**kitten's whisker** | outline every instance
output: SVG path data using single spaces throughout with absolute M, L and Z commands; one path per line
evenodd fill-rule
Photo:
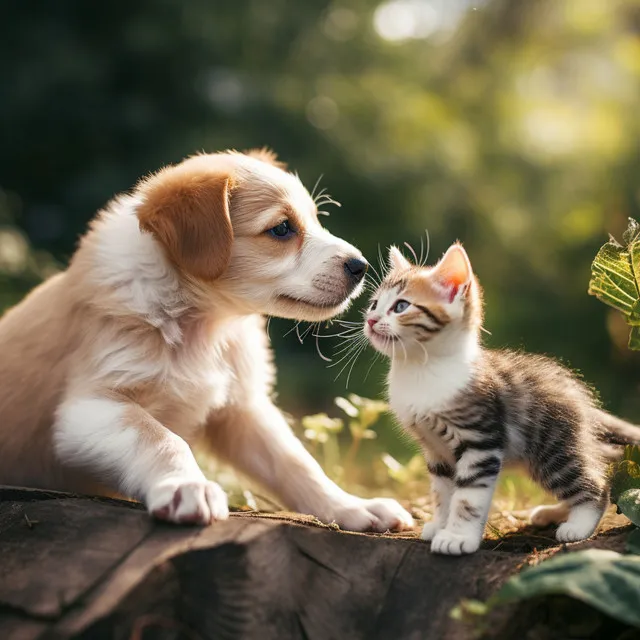
M 408 355 L 405 347 L 402 340 L 398 340 L 393 342 L 398 342 L 402 348 L 404 353 L 404 358 L 405 362 L 407 361 L 408 357 Z
M 345 388 L 348 388 L 350 377 L 353 370 L 353 368 L 357 360 L 361 354 L 366 348 L 366 343 L 361 349 L 353 360 L 347 376 L 347 378 Z
M 347 346 L 342 348 L 335 353 L 335 355 L 340 355 L 344 353 L 345 355 L 336 362 L 328 366 L 331 367 L 336 366 L 342 362 L 343 360 L 347 358 L 362 345 L 366 343 L 366 338 L 363 340 L 358 339 L 350 340 Z
M 381 354 L 380 352 L 376 352 L 368 369 L 365 376 L 363 381 L 366 381 L 374 365 L 379 358 Z
M 422 349 L 424 353 L 425 357 L 423 364 L 426 364 L 428 361 L 428 352 L 426 348 L 422 342 L 421 342 L 416 338 L 415 340 L 417 343 Z
M 406 246 L 410 251 L 412 255 L 414 260 L 414 264 L 420 264 L 417 257 L 416 253 L 414 249 L 408 242 L 404 242 L 404 246 Z
M 388 273 L 388 271 L 385 264 L 384 259 L 382 255 L 381 248 L 380 244 L 378 244 L 378 258 L 381 275 L 382 273 L 385 278 Z
M 425 229 L 425 233 L 427 241 L 426 252 L 426 253 L 423 265 L 421 262 L 421 266 L 425 266 L 429 258 L 431 242 L 430 244 L 430 235 L 428 229 Z
M 328 368 L 333 368 L 331 367 L 337 366 L 343 362 L 347 361 L 347 366 L 354 354 L 358 352 L 361 347 L 362 349 L 363 343 L 358 343 L 350 346 L 353 347 L 341 358 L 336 362 L 328 366 Z M 335 379 L 337 379 L 344 369 L 343 368 Z
M 484 327 L 485 326 L 480 326 L 480 330 L 490 336 L 492 336 L 492 332 L 491 332 Z
M 359 331 L 359 328 L 354 327 L 348 329 L 343 332 L 338 333 L 321 335 L 322 334 L 313 334 L 313 337 L 319 338 L 323 338 L 348 337 L 355 337 Z

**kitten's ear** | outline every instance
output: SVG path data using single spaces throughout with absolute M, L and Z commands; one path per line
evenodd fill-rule
M 392 245 L 389 249 L 388 257 L 389 265 L 392 271 L 396 271 L 405 270 L 409 269 L 412 265 L 403 255 L 397 247 Z
M 473 276 L 473 271 L 467 254 L 462 245 L 456 243 L 449 248 L 443 257 L 433 269 L 430 276 L 446 291 L 450 304 L 454 301 L 459 292 L 466 292 Z

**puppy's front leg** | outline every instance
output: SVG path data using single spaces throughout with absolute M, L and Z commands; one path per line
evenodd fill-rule
M 199 468 L 187 443 L 156 420 L 140 406 L 129 401 L 95 397 L 68 398 L 58 409 L 54 426 L 54 441 L 56 453 L 63 464 L 90 469 L 103 482 L 116 488 L 120 493 L 144 501 L 149 511 L 157 518 L 179 523 L 205 524 L 228 517 L 227 497 L 219 485 L 207 480 Z
M 379 531 L 408 529 L 413 527 L 412 517 L 394 500 L 381 498 L 365 500 L 346 493 L 326 476 L 319 465 L 294 435 L 280 412 L 267 398 L 242 407 L 236 406 L 215 413 L 211 418 L 207 427 L 207 439 L 216 454 L 259 482 L 276 495 L 290 508 L 301 513 L 310 514 L 327 523 L 336 522 L 341 528 L 356 531 L 372 530 Z

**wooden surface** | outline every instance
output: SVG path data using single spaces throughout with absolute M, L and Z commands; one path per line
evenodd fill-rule
M 469 637 L 469 631 L 450 618 L 449 612 L 463 598 L 487 598 L 513 573 L 538 554 L 558 550 L 548 538 L 519 536 L 501 541 L 487 541 L 478 553 L 461 559 L 431 555 L 429 546 L 412 535 L 382 536 L 344 533 L 314 523 L 313 519 L 285 514 L 234 513 L 229 521 L 205 528 L 188 528 L 154 523 L 140 506 L 133 503 L 0 487 L 0 639 L 83 638 L 93 640 L 208 639 L 245 638 L 268 639 L 417 638 L 456 639 Z M 627 530 L 613 529 L 595 543 L 614 548 L 622 546 Z

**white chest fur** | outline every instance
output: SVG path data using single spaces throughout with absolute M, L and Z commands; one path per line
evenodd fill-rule
M 450 354 L 431 358 L 426 362 L 393 360 L 388 378 L 388 394 L 391 408 L 398 418 L 404 425 L 421 421 L 430 415 L 450 408 L 453 400 L 469 383 L 473 374 L 473 364 L 479 353 L 478 344 L 469 342 L 465 348 Z

